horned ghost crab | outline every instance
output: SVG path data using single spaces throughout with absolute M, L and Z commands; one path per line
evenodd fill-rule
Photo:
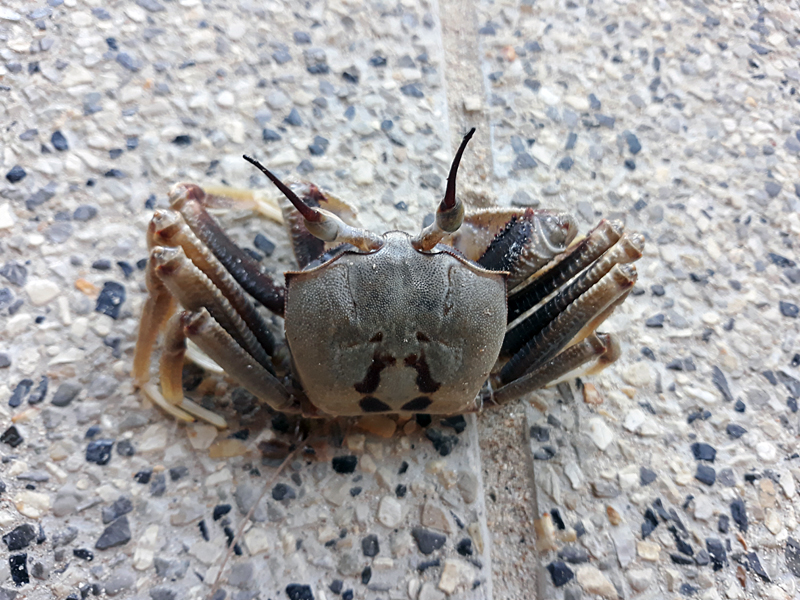
M 465 136 L 451 166 L 444 197 L 432 223 L 415 236 L 397 230 L 378 235 L 354 225 L 349 206 L 308 183 L 285 185 L 254 159 L 243 157 L 262 171 L 282 192 L 281 210 L 300 270 L 286 272 L 284 286 L 269 278 L 249 255 L 233 243 L 205 209 L 220 199 L 193 184 L 177 184 L 170 193 L 171 210 L 156 210 L 148 229 L 147 299 L 144 306 L 134 358 L 133 378 L 151 400 L 181 420 L 201 418 L 221 427 L 226 423 L 218 415 L 184 398 L 181 379 L 188 338 L 240 385 L 275 411 L 334 417 L 383 413 L 451 415 L 480 410 L 485 403 L 506 404 L 581 367 L 595 373 L 620 355 L 615 337 L 595 330 L 627 296 L 638 277 L 633 263 L 641 257 L 645 238 L 639 233 L 624 233 L 621 223 L 604 220 L 576 244 L 577 227 L 571 215 L 551 210 L 489 209 L 467 214 L 455 191 L 458 164 L 474 129 Z M 160 389 L 148 381 L 152 351 L 160 331 L 164 330 L 160 367 Z M 252 300 L 284 319 L 285 341 L 280 341 Z

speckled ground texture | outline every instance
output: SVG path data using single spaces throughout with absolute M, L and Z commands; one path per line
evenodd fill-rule
M 240 2 L 234 7 L 198 0 L 114 2 L 59 0 L 36 4 L 10 0 L 0 5 L 0 341 L 0 599 L 128 598 L 149 599 L 208 598 L 221 570 L 216 598 L 515 599 L 646 598 L 797 598 L 800 574 L 798 403 L 800 395 L 800 253 L 800 109 L 800 3 L 790 2 L 462 2 Z M 602 218 L 618 218 L 648 238 L 635 292 L 604 326 L 622 339 L 622 358 L 603 373 L 559 385 L 463 422 L 340 421 L 310 427 L 309 447 L 269 487 L 223 571 L 226 545 L 275 473 L 281 448 L 293 442 L 298 423 L 269 415 L 233 384 L 189 366 L 185 373 L 190 396 L 215 402 L 232 427 L 222 433 L 205 424 L 181 425 L 141 400 L 129 377 L 138 316 L 144 299 L 145 227 L 175 181 L 223 183 L 275 193 L 239 156 L 252 153 L 281 175 L 310 179 L 358 206 L 362 223 L 375 230 L 415 230 L 440 198 L 452 152 L 468 126 L 479 127 L 459 177 L 461 196 L 471 206 L 544 206 L 572 211 L 584 232 Z M 293 266 L 281 226 L 244 211 L 226 211 L 219 220 L 275 274 Z M 446 457 L 429 440 L 431 428 L 458 441 Z

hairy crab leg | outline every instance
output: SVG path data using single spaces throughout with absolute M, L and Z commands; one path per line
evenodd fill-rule
M 259 343 L 244 321 L 233 308 L 223 294 L 216 288 L 208 277 L 188 259 L 181 248 L 156 247 L 151 252 L 150 259 L 153 263 L 158 275 L 172 294 L 184 309 L 195 312 L 206 307 L 217 322 L 224 327 L 243 349 L 253 357 L 257 363 L 268 370 L 272 369 L 271 361 L 265 350 Z
M 227 374 L 255 396 L 275 410 L 282 412 L 300 412 L 293 400 L 280 381 L 250 356 L 225 329 L 218 324 L 206 308 L 201 308 L 196 312 L 186 315 L 182 321 L 184 334 L 225 370 Z
M 500 371 L 500 383 L 507 384 L 548 361 L 555 356 L 574 339 L 587 323 L 594 322 L 603 314 L 610 314 L 607 310 L 634 285 L 637 275 L 635 267 L 630 264 L 616 264 L 600 281 L 574 301 L 539 333 L 517 352 Z
M 590 334 L 583 340 L 573 345 L 531 372 L 497 389 L 491 396 L 491 400 L 498 405 L 502 405 L 519 398 L 530 392 L 541 388 L 583 365 L 592 359 L 596 359 L 595 364 L 589 369 L 588 373 L 596 373 L 615 361 L 620 353 L 619 345 L 615 337 L 609 334 Z
M 560 255 L 540 273 L 536 273 L 532 278 L 511 292 L 508 299 L 508 322 L 510 323 L 541 301 L 563 284 L 590 265 L 617 242 L 622 235 L 623 227 L 622 222 L 603 220 L 582 240 Z
M 170 210 L 157 210 L 151 220 L 156 226 L 155 238 L 158 245 L 182 248 L 187 257 L 204 273 L 226 298 L 245 322 L 263 348 L 271 355 L 276 347 L 274 337 L 252 303 L 246 296 L 243 290 L 213 254 L 194 234 L 178 212 Z
M 191 230 L 199 239 L 224 266 L 233 277 L 249 294 L 273 313 L 282 316 L 284 311 L 284 289 L 261 271 L 259 265 L 230 239 L 204 208 L 203 203 L 207 195 L 200 187 L 192 184 L 181 183 L 174 186 L 170 193 L 170 200 L 173 209 L 178 210 Z
M 519 351 L 527 342 L 541 331 L 568 306 L 593 286 L 617 264 L 631 263 L 641 258 L 644 245 L 644 237 L 639 233 L 625 235 L 614 245 L 594 262 L 578 277 L 532 314 L 510 329 L 504 338 L 501 355 L 510 356 Z

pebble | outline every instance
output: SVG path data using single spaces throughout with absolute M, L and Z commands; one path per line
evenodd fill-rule
M 603 419 L 599 417 L 596 417 L 589 420 L 588 429 L 588 435 L 593 442 L 601 451 L 605 451 L 613 440 L 614 438 L 614 432 L 608 427 Z
M 25 285 L 25 290 L 29 297 L 31 302 L 35 306 L 43 306 L 55 299 L 59 295 L 61 291 L 58 285 L 51 281 L 44 279 L 33 279 Z
M 101 439 L 89 443 L 86 450 L 86 461 L 101 465 L 107 464 L 110 460 L 114 443 L 114 440 L 106 439 Z
M 784 301 L 780 301 L 779 304 L 780 311 L 783 316 L 791 318 L 797 318 L 800 313 L 800 307 L 796 304 Z
M 10 425 L 0 436 L 0 443 L 6 444 L 12 448 L 15 448 L 19 446 L 23 443 L 24 439 L 20 431 L 16 425 Z
M 756 444 L 756 452 L 758 456 L 762 461 L 769 462 L 774 462 L 777 457 L 777 449 L 774 444 L 766 441 L 763 441 Z
M 577 580 L 583 590 L 588 593 L 597 595 L 608 600 L 616 600 L 618 596 L 616 589 L 612 583 L 595 567 L 587 565 L 579 567 L 576 574 Z
M 332 467 L 335 472 L 341 474 L 349 474 L 354 472 L 358 462 L 358 457 L 354 455 L 348 455 L 346 456 L 340 456 L 332 458 Z
M 716 471 L 711 467 L 701 464 L 697 466 L 697 470 L 695 474 L 695 479 L 711 487 L 715 482 L 716 478 Z
M 82 389 L 82 386 L 74 382 L 65 382 L 60 384 L 51 400 L 51 404 L 58 407 L 66 407 L 75 399 Z
M 378 521 L 387 528 L 393 528 L 398 526 L 402 520 L 402 505 L 394 498 L 390 496 L 383 496 L 380 501 L 377 514 Z
M 37 538 L 38 529 L 30 524 L 24 524 L 19 526 L 2 536 L 3 543 L 6 544 L 8 551 L 16 551 L 24 549 Z
M 412 536 L 415 541 L 420 552 L 425 555 L 429 555 L 443 546 L 446 540 L 446 536 L 442 534 L 431 531 L 421 527 L 414 527 L 411 532 Z
M 15 497 L 13 501 L 18 512 L 24 516 L 34 519 L 39 519 L 49 511 L 51 506 L 50 497 L 47 493 L 36 492 L 28 490 L 21 490 Z
M 25 170 L 19 165 L 15 165 L 6 173 L 6 178 L 9 182 L 13 184 L 18 182 L 24 179 L 27 174 Z
M 126 297 L 125 287 L 120 283 L 112 281 L 106 281 L 96 301 L 95 312 L 107 315 L 115 320 L 119 318 L 122 305 L 125 301 Z
M 711 446 L 709 444 L 696 442 L 691 445 L 691 449 L 694 456 L 695 460 L 701 460 L 710 462 L 714 462 L 716 455 L 716 450 Z
M 66 138 L 60 130 L 56 130 L 51 136 L 51 142 L 56 150 L 61 151 L 65 151 L 69 149 L 69 146 Z
M 95 549 L 102 550 L 123 545 L 130 541 L 131 537 L 130 527 L 127 516 L 122 516 L 107 526 L 95 544 Z

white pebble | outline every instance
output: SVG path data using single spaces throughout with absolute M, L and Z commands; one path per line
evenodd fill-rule
M 759 458 L 764 461 L 768 462 L 772 462 L 776 459 L 777 455 L 777 449 L 772 443 L 765 441 L 756 444 L 756 452 Z
M 636 432 L 639 428 L 646 420 L 646 416 L 642 410 L 638 409 L 631 410 L 626 416 L 623 427 L 630 432 Z
M 25 290 L 34 306 L 42 306 L 48 303 L 57 297 L 60 293 L 60 289 L 58 285 L 51 281 L 43 279 L 34 279 L 25 284 Z
M 221 107 L 228 108 L 232 107 L 235 103 L 235 98 L 232 92 L 228 90 L 224 90 L 217 95 L 216 99 L 216 103 Z
M 613 439 L 614 435 L 613 431 L 608 427 L 602 418 L 596 417 L 589 420 L 589 436 L 597 447 L 604 452 Z
M 399 525 L 402 519 L 402 506 L 396 499 L 390 496 L 384 496 L 381 500 L 378 509 L 377 517 L 379 522 L 388 528 L 393 528 Z
M 365 160 L 357 160 L 353 163 L 352 172 L 352 177 L 354 182 L 359 185 L 371 185 L 374 181 L 374 172 L 372 164 Z

